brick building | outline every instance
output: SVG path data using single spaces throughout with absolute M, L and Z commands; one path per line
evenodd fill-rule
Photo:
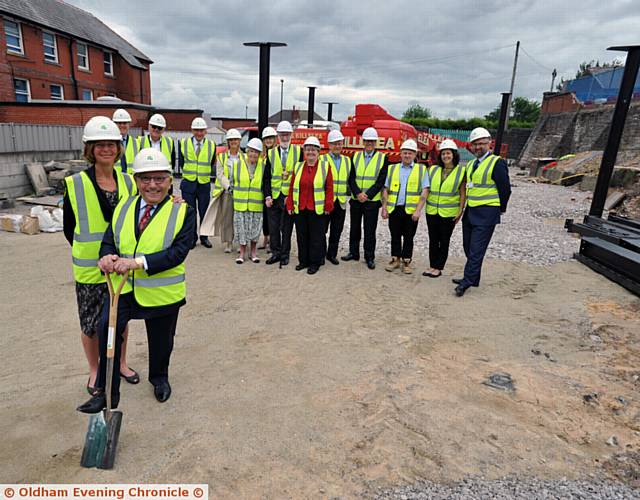
M 66 100 L 93 100 L 103 96 L 115 96 L 125 101 L 151 105 L 150 76 L 151 59 L 134 47 L 90 13 L 59 0 L 0 0 L 0 102 L 28 102 L 39 99 Z

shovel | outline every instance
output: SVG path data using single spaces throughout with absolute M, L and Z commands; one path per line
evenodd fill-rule
M 114 465 L 118 439 L 123 415 L 121 411 L 111 410 L 111 390 L 113 374 L 115 343 L 115 338 L 117 319 L 118 302 L 122 288 L 127 280 L 127 276 L 123 276 L 115 294 L 110 276 L 106 273 L 106 280 L 109 292 L 110 302 L 107 347 L 106 393 L 106 409 L 102 412 L 91 416 L 90 418 L 81 459 L 81 466 L 89 468 L 96 467 L 100 469 L 112 469 Z

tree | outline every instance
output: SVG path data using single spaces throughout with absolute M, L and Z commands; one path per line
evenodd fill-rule
M 511 120 L 534 123 L 538 119 L 540 112 L 540 105 L 537 101 L 528 99 L 523 97 L 517 97 L 512 100 L 509 118 Z M 500 106 L 497 106 L 495 109 L 484 117 L 488 121 L 497 123 L 499 121 L 500 113 Z
M 419 104 L 413 104 L 403 113 L 402 119 L 428 118 L 432 118 L 432 113 L 427 107 L 423 107 Z
M 580 64 L 579 69 L 576 74 L 575 79 L 577 79 L 590 74 L 592 69 L 603 68 L 613 68 L 620 67 L 624 65 L 621 59 L 616 58 L 610 62 L 606 62 L 600 63 L 599 60 L 584 61 Z

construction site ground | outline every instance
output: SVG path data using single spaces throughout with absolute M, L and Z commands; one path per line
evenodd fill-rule
M 250 262 L 240 266 L 216 244 L 212 251 L 198 245 L 187 260 L 188 302 L 181 312 L 171 368 L 172 398 L 165 404 L 156 403 L 147 377 L 147 345 L 143 322 L 131 323 L 129 363 L 144 379 L 136 386 L 123 383 L 120 409 L 125 413 L 114 471 L 84 470 L 79 464 L 88 419 L 74 408 L 86 399 L 87 366 L 81 347 L 69 246 L 61 233 L 32 235 L 0 233 L 2 316 L 0 394 L 0 482 L 88 483 L 209 483 L 209 498 L 348 498 L 426 479 L 444 483 L 471 476 L 558 479 L 610 480 L 638 488 L 640 476 L 640 299 L 573 260 L 537 266 L 522 258 L 486 260 L 481 286 L 456 299 L 450 277 L 460 275 L 465 259 L 454 255 L 440 279 L 386 273 L 380 256 L 376 271 L 368 271 L 363 262 L 327 265 L 315 276 Z M 544 207 L 572 194 L 568 188 L 542 186 L 537 201 Z M 511 374 L 516 391 L 508 392 L 482 384 L 496 371 Z M 536 223 L 557 228 L 558 239 L 572 238 L 562 230 L 561 214 L 554 213 L 550 221 L 540 214 Z M 513 215 L 496 232 L 505 232 L 522 224 Z M 424 248 L 416 258 L 418 271 L 425 269 Z M 517 245 L 517 238 L 496 239 Z M 379 256 L 389 250 L 381 242 Z

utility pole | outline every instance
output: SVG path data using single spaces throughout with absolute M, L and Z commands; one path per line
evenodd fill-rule
M 253 47 L 260 47 L 259 86 L 258 115 L 258 131 L 260 135 L 262 131 L 268 124 L 269 100 L 269 82 L 270 60 L 270 51 L 271 47 L 283 47 L 288 44 L 280 42 L 246 42 L 242 45 Z
M 514 86 L 516 74 L 517 65 L 520 43 L 520 41 L 517 41 L 513 67 L 512 76 L 509 94 L 509 101 L 508 110 L 505 123 L 505 131 L 508 130 L 508 126 L 509 116 L 510 112 Z
M 313 86 L 309 86 L 308 108 L 307 113 L 307 127 L 310 128 L 312 127 L 314 119 L 315 92 L 317 87 Z
M 554 67 L 552 74 L 552 78 L 551 83 L 550 92 L 553 92 L 554 88 L 555 79 L 557 75 L 557 72 L 555 68 Z
M 280 114 L 279 121 L 282 121 L 283 119 L 283 89 L 284 79 L 280 79 L 281 86 L 280 99 Z
M 248 105 L 245 105 L 245 119 L 248 119 Z

